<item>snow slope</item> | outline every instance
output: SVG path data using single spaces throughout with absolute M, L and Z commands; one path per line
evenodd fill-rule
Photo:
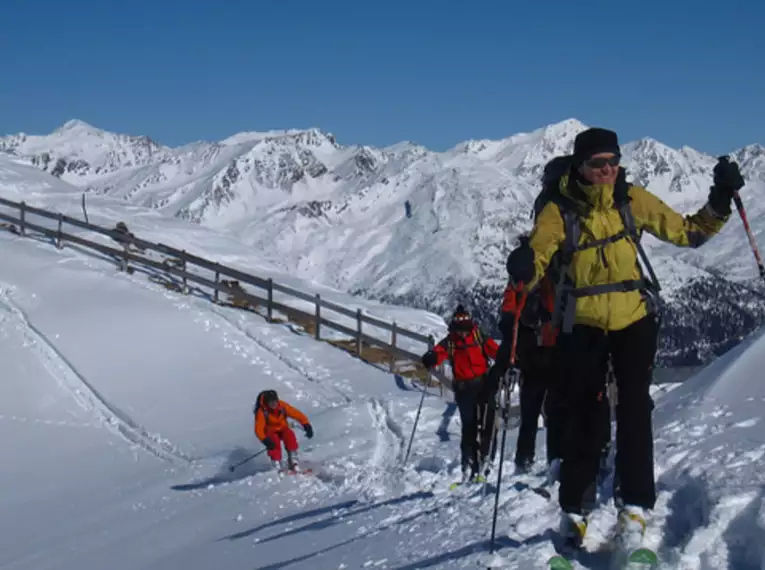
M 265 279 L 272 278 L 276 282 L 309 294 L 319 293 L 325 299 L 353 310 L 361 309 L 364 314 L 391 322 L 395 321 L 404 328 L 423 334 L 443 335 L 447 327 L 441 317 L 423 310 L 386 304 L 352 296 L 314 281 L 301 278 L 280 268 L 258 251 L 227 234 L 179 219 L 167 216 L 153 209 L 131 205 L 108 196 L 87 195 L 86 205 L 89 222 L 111 228 L 120 220 L 126 221 L 133 232 L 141 238 L 175 247 Z M 81 192 L 71 185 L 24 163 L 19 159 L 0 153 L 0 196 L 17 202 L 24 201 L 28 204 L 82 219 Z M 109 238 L 71 227 L 66 230 L 91 240 L 102 240 L 105 245 L 115 245 Z M 35 216 L 35 223 L 56 227 L 54 223 Z M 0 206 L 5 212 L 18 217 L 18 211 Z M 424 349 L 424 345 L 414 345 L 413 350 Z M 275 301 L 287 301 L 275 294 Z M 294 299 L 287 302 L 294 305 Z
M 420 394 L 344 353 L 253 316 L 167 292 L 137 277 L 113 275 L 100 261 L 72 251 L 57 252 L 51 245 L 1 234 L 4 262 L 0 299 L 2 361 L 9 363 L 3 388 L 1 449 L 11 460 L 0 476 L 3 484 L 2 513 L 5 531 L 0 536 L 0 564 L 5 568 L 101 568 L 106 558 L 111 568 L 208 567 L 214 562 L 240 564 L 254 555 L 261 565 L 280 560 L 285 551 L 229 537 L 249 528 L 273 522 L 274 516 L 307 510 L 355 501 L 363 506 L 381 492 L 406 487 L 383 468 L 399 459 L 403 450 L 402 422 L 413 415 Z M 305 463 L 315 465 L 317 478 L 276 480 L 262 455 L 230 475 L 225 467 L 262 448 L 253 437 L 251 405 L 258 391 L 272 387 L 310 416 L 317 434 L 312 442 L 301 437 Z M 292 556 L 324 547 L 323 533 L 317 532 L 288 550 Z M 340 558 L 363 556 L 350 547 L 341 550 Z M 139 540 L 141 548 L 125 548 Z
M 92 194 L 106 195 L 225 231 L 245 243 L 285 273 L 368 298 L 425 309 L 447 317 L 458 301 L 470 304 L 485 326 L 494 329 L 497 302 L 505 281 L 504 262 L 519 233 L 530 229 L 529 215 L 543 165 L 555 155 L 570 152 L 575 137 L 586 125 L 571 119 L 499 140 L 468 140 L 445 152 L 434 152 L 408 141 L 384 148 L 339 145 L 334 136 L 316 129 L 240 133 L 220 142 L 198 142 L 178 148 L 163 147 L 146 138 L 109 133 L 79 121 L 70 121 L 48 136 L 20 134 L 0 138 L 1 149 Z M 669 304 L 660 357 L 666 365 L 699 365 L 722 353 L 765 321 L 765 305 L 755 292 L 756 267 L 739 220 L 734 216 L 722 234 L 699 251 L 686 251 L 646 238 L 649 255 L 655 264 Z M 651 138 L 623 143 L 626 166 L 634 180 L 647 186 L 680 212 L 691 212 L 704 204 L 716 158 L 687 147 L 673 149 Z M 759 242 L 765 237 L 762 193 L 765 189 L 765 149 L 757 143 L 731 153 L 740 162 L 748 183 L 742 193 Z M 405 202 L 411 205 L 412 218 L 406 217 Z
M 0 496 L 0 566 L 11 570 L 67 568 L 211 568 L 472 568 L 485 563 L 493 500 L 478 489 L 448 493 L 458 452 L 459 422 L 453 405 L 435 396 L 426 396 L 409 462 L 400 468 L 421 395 L 416 388 L 322 343 L 251 314 L 213 305 L 204 299 L 170 292 L 140 276 L 116 273 L 107 261 L 70 247 L 58 250 L 47 241 L 0 232 L 3 264 L 0 274 L 0 358 L 6 367 L 0 402 L 0 451 L 4 460 L 0 483 L 7 491 Z M 661 494 L 650 539 L 670 568 L 760 568 L 763 554 L 761 420 L 763 395 L 758 370 L 765 366 L 765 338 L 758 333 L 674 390 L 657 392 L 657 464 Z M 528 489 L 542 477 L 517 477 L 508 461 L 501 486 L 497 556 L 505 568 L 539 568 L 551 554 L 558 507 Z M 252 436 L 251 404 L 258 391 L 271 387 L 310 415 L 317 435 L 309 441 L 298 430 L 304 464 L 314 467 L 315 477 L 275 478 L 262 454 L 231 473 L 226 467 L 263 448 Z M 136 222 L 165 243 L 197 239 L 224 255 L 229 242 L 209 231 L 132 208 Z M 76 197 L 60 182 L 36 196 L 45 176 L 11 178 L 25 167 L 3 163 L 4 195 L 22 183 L 25 197 L 65 204 Z M 606 496 L 594 519 L 588 545 L 593 549 L 606 538 L 616 515 Z M 91 217 L 111 221 L 125 217 L 127 208 L 105 199 L 91 204 Z M 583 557 L 583 567 L 606 570 L 608 555 L 597 551 Z M 232 241 L 232 257 L 247 260 Z M 517 433 L 508 433 L 508 459 Z M 541 430 L 538 456 L 544 457 Z

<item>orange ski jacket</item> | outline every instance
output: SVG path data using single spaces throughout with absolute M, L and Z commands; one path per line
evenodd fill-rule
M 288 426 L 287 419 L 292 418 L 304 426 L 309 423 L 307 416 L 297 409 L 283 401 L 280 400 L 275 409 L 269 408 L 265 402 L 261 401 L 256 413 L 254 423 L 254 431 L 256 435 L 261 441 L 267 437 L 269 433 L 279 432 Z

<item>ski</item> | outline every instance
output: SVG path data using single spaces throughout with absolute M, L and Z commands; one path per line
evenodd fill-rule
M 285 469 L 280 469 L 279 474 L 283 476 L 286 475 L 290 476 L 299 475 L 309 475 L 313 473 L 313 470 L 309 468 L 307 469 L 297 469 L 287 468 Z
M 545 484 L 537 486 L 533 486 L 525 482 L 521 481 L 517 481 L 513 486 L 519 492 L 527 490 L 531 491 L 544 498 L 547 500 L 552 500 L 552 495 Z
M 547 566 L 549 570 L 573 570 L 574 568 L 571 562 L 566 558 L 562 555 L 558 554 L 549 559 Z
M 658 558 L 656 553 L 652 550 L 644 547 L 640 547 L 632 551 L 628 556 L 624 566 L 624 570 L 655 570 L 658 566 Z

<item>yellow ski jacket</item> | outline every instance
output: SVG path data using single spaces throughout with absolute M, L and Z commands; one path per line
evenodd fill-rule
M 720 231 L 730 216 L 720 216 L 707 203 L 695 214 L 683 217 L 652 193 L 640 186 L 629 186 L 627 191 L 631 201 L 632 212 L 638 232 L 647 231 L 663 241 L 682 247 L 698 248 Z M 606 244 L 574 253 L 567 273 L 574 287 L 583 287 L 608 284 L 642 278 L 637 264 L 638 256 L 637 248 L 632 238 L 626 237 Z M 585 185 L 576 183 L 577 197 L 569 191 L 569 175 L 564 175 L 560 181 L 560 193 L 576 203 L 581 229 L 579 245 L 611 237 L 625 229 L 614 199 L 614 185 Z M 574 324 L 597 327 L 609 331 L 621 330 L 648 315 L 647 303 L 639 290 L 625 292 L 613 292 L 577 298 Z M 565 238 L 564 222 L 558 204 L 549 201 L 540 213 L 530 235 L 530 246 L 535 252 L 535 279 L 526 286 L 529 291 L 542 278 L 552 257 L 563 243 Z

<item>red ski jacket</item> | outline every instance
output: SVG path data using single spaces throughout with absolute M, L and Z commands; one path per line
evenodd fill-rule
M 451 364 L 455 381 L 471 380 L 485 374 L 489 368 L 487 357 L 495 359 L 498 346 L 496 342 L 490 338 L 484 340 L 481 335 L 476 325 L 472 330 L 463 334 L 452 332 L 434 347 L 434 352 L 437 357 L 436 365 L 441 364 L 444 360 L 449 359 Z

